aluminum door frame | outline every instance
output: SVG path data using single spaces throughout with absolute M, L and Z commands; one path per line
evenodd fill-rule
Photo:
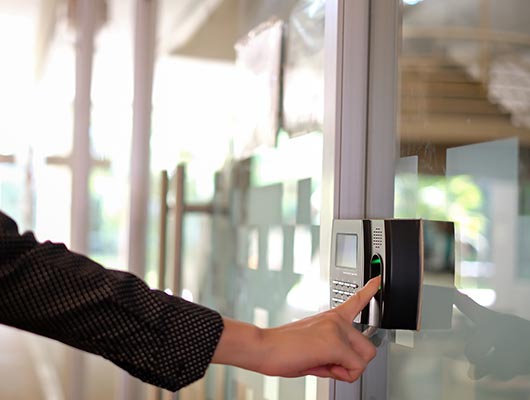
M 366 181 L 366 204 L 365 213 L 367 218 L 392 218 L 394 213 L 394 191 L 395 169 L 399 147 L 398 122 L 399 70 L 398 66 L 401 37 L 401 0 L 371 0 L 370 9 L 370 55 L 368 105 L 368 127 Z M 376 358 L 370 363 L 361 380 L 361 400 L 387 400 L 389 396 L 388 380 L 389 376 L 389 345 L 386 338 L 379 348 Z
M 329 281 L 329 271 L 332 224 L 333 218 L 361 218 L 365 213 L 367 129 L 369 50 L 369 16 L 370 0 L 327 0 L 326 5 L 325 28 L 325 93 L 322 187 L 322 199 L 320 237 L 321 277 L 322 281 Z M 331 380 L 319 380 L 318 391 L 318 398 L 343 399 L 360 399 L 361 387 L 360 382 L 349 385 Z
M 329 280 L 332 222 L 334 218 L 392 217 L 393 213 L 395 161 L 398 147 L 397 132 L 398 54 L 401 29 L 400 0 L 328 0 L 326 4 L 326 29 L 325 33 L 326 53 L 325 78 L 324 147 L 322 176 L 321 245 L 321 276 L 323 280 Z M 378 354 L 359 381 L 353 384 L 331 381 L 327 389 L 330 399 L 341 400 L 386 400 L 388 396 L 388 345 L 383 345 L 378 350 Z M 318 390 L 319 396 L 325 392 L 324 384 L 319 382 Z

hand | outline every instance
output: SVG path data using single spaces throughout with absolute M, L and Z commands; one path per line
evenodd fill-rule
M 294 377 L 309 375 L 332 378 L 343 381 L 352 382 L 358 379 L 368 364 L 376 355 L 375 346 L 360 332 L 352 326 L 352 321 L 378 291 L 381 279 L 377 277 L 369 281 L 365 287 L 347 301 L 334 309 L 291 323 L 274 328 L 261 329 L 253 325 L 225 318 L 225 328 L 212 360 L 213 363 L 231 365 L 273 376 Z
M 500 380 L 508 380 L 518 375 L 525 375 L 530 373 L 530 354 L 527 343 L 530 336 L 530 322 L 517 316 L 492 311 L 478 304 L 464 294 L 457 292 L 455 299 L 455 306 L 475 324 L 475 329 L 468 341 L 465 350 L 465 354 L 474 369 L 469 372 L 472 378 L 479 379 L 487 376 Z

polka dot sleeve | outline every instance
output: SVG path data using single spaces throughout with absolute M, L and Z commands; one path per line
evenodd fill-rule
M 63 245 L 49 242 L 39 243 L 30 232 L 19 236 L 16 223 L 0 212 L 0 323 L 39 334 L 106 358 L 145 382 L 174 391 L 195 381 L 203 376 L 210 362 L 223 329 L 222 319 L 218 312 L 150 288 L 141 280 L 130 273 L 106 269 L 88 258 L 70 251 Z

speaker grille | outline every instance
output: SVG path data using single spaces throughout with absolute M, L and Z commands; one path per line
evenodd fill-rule
M 373 233 L 372 238 L 373 236 L 373 244 L 374 248 L 378 250 L 382 249 L 383 245 L 383 233 L 381 228 L 379 227 L 375 227 Z

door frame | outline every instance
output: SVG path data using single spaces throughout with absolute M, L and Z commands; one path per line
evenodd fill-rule
M 369 18 L 370 0 L 327 0 L 325 22 L 325 92 L 321 219 L 320 234 L 321 280 L 329 282 L 329 264 L 331 256 L 331 243 L 332 221 L 336 218 L 362 218 L 365 213 L 366 169 L 368 86 L 369 52 Z M 329 380 L 326 395 L 331 399 L 360 399 L 361 387 L 360 382 L 350 384 Z M 319 385 L 319 396 L 321 392 L 322 385 Z
M 392 218 L 394 214 L 394 185 L 396 166 L 399 153 L 398 116 L 399 88 L 399 54 L 401 39 L 401 0 L 371 0 L 370 11 L 370 56 L 368 102 L 367 162 L 366 171 L 366 205 L 365 214 L 367 218 Z M 389 339 L 388 335 L 378 348 L 377 356 L 369 365 L 361 379 L 361 395 L 358 399 L 367 400 L 385 400 L 389 398 Z
M 401 34 L 401 2 L 394 0 L 327 0 L 325 23 L 325 95 L 321 225 L 320 230 L 321 276 L 324 281 L 329 281 L 332 221 L 336 218 L 393 217 L 395 163 L 397 152 L 398 57 Z M 386 342 L 378 350 L 378 355 L 370 364 L 360 380 L 352 384 L 330 380 L 328 390 L 329 398 L 338 400 L 363 399 L 387 400 L 388 394 L 388 346 Z M 323 389 L 324 384 L 319 384 L 319 396 Z

